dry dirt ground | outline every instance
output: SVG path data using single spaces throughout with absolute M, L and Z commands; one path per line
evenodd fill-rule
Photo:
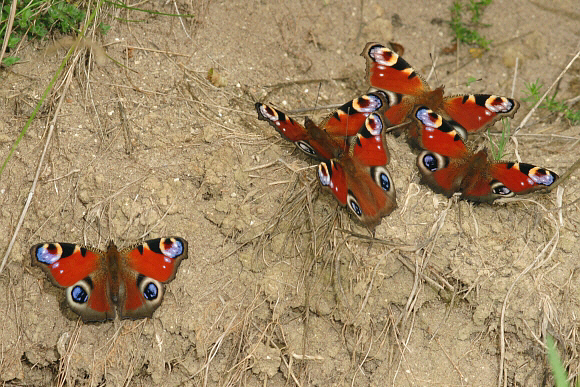
M 443 197 L 420 185 L 414 155 L 402 137 L 387 136 L 392 158 L 389 168 L 396 185 L 398 208 L 377 227 L 375 241 L 316 183 L 314 164 L 257 117 L 253 107 L 256 100 L 271 103 L 285 110 L 343 103 L 366 91 L 362 50 L 367 41 L 397 41 L 406 48 L 404 58 L 425 76 L 436 61 L 430 85 L 445 84 L 447 94 L 484 92 L 504 95 L 522 98 L 525 83 L 538 80 L 548 88 L 580 48 L 580 4 L 576 1 L 494 1 L 483 13 L 484 35 L 493 41 L 490 51 L 475 59 L 465 45 L 452 55 L 441 54 L 453 39 L 448 25 L 450 1 L 399 2 L 393 1 L 218 1 L 198 3 L 182 0 L 165 4 L 140 4 L 140 8 L 195 14 L 194 20 L 108 9 L 102 16 L 113 28 L 106 34 L 92 37 L 112 59 L 77 56 L 68 85 L 60 83 L 28 130 L 0 180 L 0 245 L 4 254 L 23 210 L 60 96 L 64 96 L 33 198 L 0 279 L 0 380 L 9 385 L 213 385 L 496 386 L 502 369 L 501 385 L 524 386 L 551 384 L 543 344 L 546 334 L 553 335 L 571 375 L 578 375 L 580 364 L 579 178 L 577 173 L 562 185 L 563 191 L 491 205 L 476 205 Z M 125 247 L 139 240 L 175 234 L 189 241 L 190 251 L 152 319 L 83 324 L 64 305 L 64 296 L 29 259 L 29 247 L 43 241 L 77 242 L 102 248 L 110 238 Z M 3 160 L 66 52 L 44 55 L 51 42 L 33 42 L 20 49 L 21 64 L 0 72 L 0 155 Z M 572 126 L 562 115 L 539 108 L 509 146 L 506 159 L 520 159 L 563 173 L 579 156 L 580 126 Z M 580 94 L 580 63 L 575 63 L 556 86 L 559 99 L 572 99 Z M 208 69 L 216 68 L 221 88 L 206 80 Z M 512 129 L 532 108 L 523 102 Z M 488 144 L 484 137 L 472 136 L 476 144 Z M 128 24 L 110 17 L 145 21 Z M 328 111 L 312 114 L 319 121 Z M 469 76 L 480 80 L 467 87 Z

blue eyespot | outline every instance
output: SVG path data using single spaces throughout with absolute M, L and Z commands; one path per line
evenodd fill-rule
M 164 255 L 170 258 L 174 258 L 182 254 L 184 250 L 183 244 L 180 240 L 176 239 L 171 239 L 163 239 L 161 242 L 162 251 Z
M 389 178 L 385 173 L 381 173 L 379 176 L 381 189 L 382 188 L 385 191 L 389 191 L 391 184 Z
M 157 298 L 159 293 L 158 291 L 158 287 L 152 282 L 151 282 L 146 285 L 146 286 L 143 292 L 145 299 L 150 301 L 153 300 Z
M 362 211 L 356 199 L 353 195 L 349 193 L 347 197 L 347 201 L 352 211 L 359 217 L 363 216 L 362 215 Z
M 498 195 L 507 195 L 511 194 L 512 191 L 507 188 L 506 186 L 502 185 L 493 188 L 493 193 L 497 194 Z
M 62 254 L 62 250 L 59 245 L 50 243 L 52 244 L 45 244 L 37 248 L 36 253 L 36 257 L 39 262 L 47 264 L 51 264 L 59 260 Z
M 82 304 L 86 303 L 88 300 L 88 294 L 82 286 L 78 285 L 75 285 L 71 291 L 71 297 L 73 301 L 77 303 Z
M 436 171 L 438 168 L 438 164 L 437 160 L 434 156 L 430 154 L 426 154 L 423 158 L 423 163 L 426 168 L 432 172 Z

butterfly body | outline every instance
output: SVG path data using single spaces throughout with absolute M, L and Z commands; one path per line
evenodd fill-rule
M 366 59 L 367 67 L 367 79 L 371 87 L 385 91 L 392 102 L 392 107 L 384 114 L 392 125 L 398 125 L 404 122 L 416 106 L 426 106 L 441 116 L 453 125 L 461 126 L 466 132 L 475 132 L 491 125 L 502 117 L 513 117 L 519 107 L 519 103 L 514 99 L 488 94 L 478 94 L 456 95 L 445 97 L 443 87 L 432 89 L 427 83 L 405 60 L 390 49 L 379 44 L 371 42 L 366 45 L 362 55 Z M 417 136 L 418 128 L 412 125 L 409 128 L 410 143 L 414 143 Z
M 508 197 L 518 194 L 524 194 L 551 186 L 559 176 L 555 172 L 526 163 L 500 162 L 491 160 L 485 149 L 474 152 L 465 145 L 463 136 L 462 128 L 452 125 L 435 112 L 424 106 L 420 106 L 414 112 L 412 117 L 419 131 L 418 140 L 421 144 L 425 144 L 427 150 L 422 151 L 417 157 L 417 165 L 422 175 L 422 181 L 435 191 L 450 197 L 456 192 L 461 193 L 462 197 L 473 201 L 490 202 L 501 197 Z
M 331 192 L 341 205 L 348 207 L 358 220 L 372 229 L 380 222 L 382 217 L 390 213 L 396 206 L 395 192 L 393 184 L 386 167 L 390 158 L 384 135 L 387 123 L 383 117 L 391 102 L 386 94 L 378 91 L 357 98 L 343 105 L 319 125 L 307 118 L 304 127 L 280 111 L 262 103 L 255 103 L 259 119 L 267 121 L 287 140 L 291 141 L 302 151 L 312 157 L 322 160 L 318 168 L 318 177 L 323 187 Z
M 161 303 L 164 291 L 163 284 L 173 279 L 181 260 L 187 258 L 187 242 L 179 237 L 151 239 L 141 244 L 119 251 L 113 242 L 109 243 L 106 251 L 91 248 L 69 243 L 42 243 L 31 247 L 32 264 L 42 268 L 55 285 L 66 288 L 66 300 L 73 311 L 81 316 L 84 321 L 100 321 L 114 318 L 116 309 L 120 318 L 138 318 L 151 317 L 154 311 Z

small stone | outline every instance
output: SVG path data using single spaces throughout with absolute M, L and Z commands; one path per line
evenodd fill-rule
M 90 198 L 89 194 L 87 190 L 80 190 L 77 195 L 77 196 L 81 203 L 85 204 L 86 205 L 90 202 Z

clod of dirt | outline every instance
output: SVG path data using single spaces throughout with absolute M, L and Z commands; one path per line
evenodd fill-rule
M 262 343 L 258 343 L 257 347 L 253 354 L 255 358 L 255 362 L 252 368 L 253 374 L 264 374 L 271 378 L 277 373 L 281 363 L 281 358 L 279 349 L 268 347 Z

